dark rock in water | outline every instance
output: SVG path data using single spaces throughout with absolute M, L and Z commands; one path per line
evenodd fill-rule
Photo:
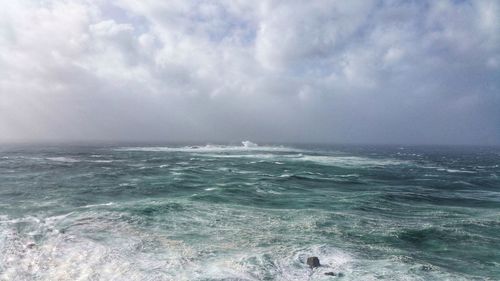
M 307 259 L 307 263 L 310 267 L 311 268 L 319 267 L 320 266 L 320 262 L 318 257 L 308 257 Z
M 27 244 L 26 247 L 26 248 L 31 249 L 35 247 L 37 245 L 35 243 L 31 242 Z
M 434 268 L 430 265 L 422 265 L 421 268 L 421 270 L 426 271 L 432 271 L 433 269 Z
M 323 274 L 326 275 L 331 276 L 335 276 L 337 275 L 333 272 L 327 272 Z

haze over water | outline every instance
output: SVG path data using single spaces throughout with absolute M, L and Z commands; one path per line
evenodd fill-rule
M 261 145 L 245 142 L 239 145 L 163 146 L 119 146 L 3 146 L 0 150 L 0 280 L 500 280 L 500 149 L 492 147 L 370 146 Z M 305 262 L 308 256 L 318 256 L 323 266 L 311 270 Z M 325 275 L 326 272 L 343 273 L 342 277 Z

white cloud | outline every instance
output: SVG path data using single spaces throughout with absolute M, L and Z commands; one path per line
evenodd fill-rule
M 0 140 L 183 140 L 236 140 L 245 138 L 268 141 L 404 142 L 443 142 L 500 143 L 499 59 L 500 55 L 499 4 L 495 1 L 333 1 L 194 1 L 134 1 L 126 0 L 104 1 L 21 1 L 3 1 L 0 16 Z

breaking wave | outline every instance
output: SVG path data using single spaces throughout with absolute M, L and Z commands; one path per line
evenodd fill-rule
M 187 146 L 177 147 L 173 146 L 169 147 L 162 146 L 132 147 L 121 147 L 114 150 L 121 151 L 130 151 L 153 152 L 199 152 L 203 153 L 210 152 L 222 152 L 245 151 L 263 151 L 276 152 L 297 151 L 301 151 L 294 148 L 282 146 L 275 146 L 269 145 L 261 146 L 249 141 L 243 141 L 241 145 L 223 145 L 209 144 L 202 146 Z

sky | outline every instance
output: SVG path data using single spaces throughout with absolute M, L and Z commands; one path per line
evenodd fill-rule
M 500 145 L 500 0 L 438 0 L 434 1 L 366 0 L 337 1 L 333 0 L 222 0 L 218 1 L 188 0 L 58 0 L 0 0 L 0 142 L 90 142 L 94 141 L 117 142 L 231 142 L 238 141 L 302 143 L 471 144 Z

